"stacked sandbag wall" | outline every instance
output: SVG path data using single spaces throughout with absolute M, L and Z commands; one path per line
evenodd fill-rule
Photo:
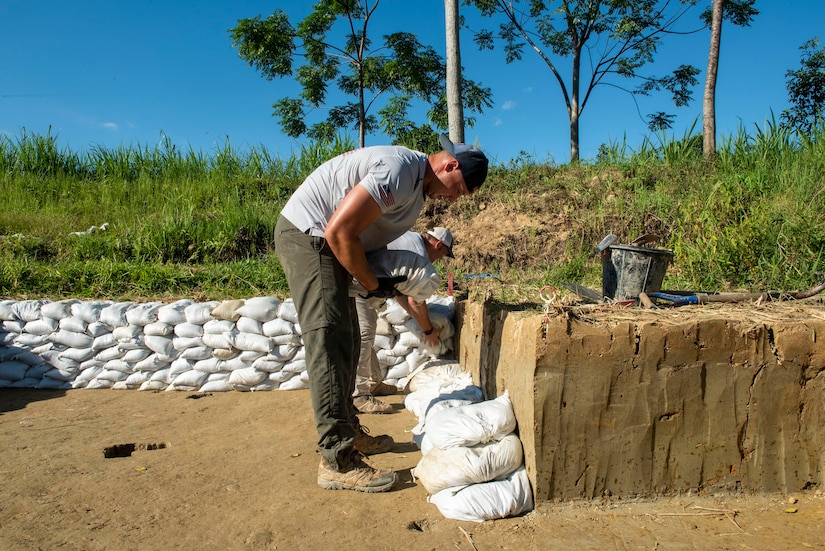
M 284 390 L 307 388 L 307 379 L 300 325 L 292 300 L 273 297 L 256 297 L 247 299 L 201 302 L 184 299 L 172 303 L 63 300 L 0 300 L 0 388 L 181 390 L 202 392 Z M 451 297 L 433 297 L 428 302 L 431 321 L 440 328 L 441 344 L 435 351 L 424 346 L 417 323 L 394 301 L 390 300 L 379 316 L 375 345 L 386 382 L 404 388 L 410 374 L 426 361 L 449 353 L 452 349 L 454 304 Z

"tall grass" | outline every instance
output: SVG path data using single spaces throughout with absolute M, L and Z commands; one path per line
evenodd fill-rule
M 283 204 L 310 171 L 328 158 L 355 147 L 351 140 L 309 144 L 290 158 L 281 158 L 260 147 L 237 149 L 228 141 L 211 153 L 180 149 L 165 138 L 156 147 L 136 146 L 76 152 L 59 148 L 55 136 L 23 133 L 18 138 L 0 138 L 0 296 L 105 297 L 187 296 L 221 298 L 267 293 L 284 295 L 288 292 L 271 246 L 273 228 Z M 671 288 L 718 290 L 744 289 L 787 290 L 810 287 L 820 279 L 825 262 L 825 130 L 820 126 L 809 136 L 799 136 L 773 121 L 749 131 L 743 128 L 721 140 L 715 160 L 703 159 L 700 136 L 691 128 L 680 137 L 655 134 L 634 151 L 623 141 L 603 146 L 595 160 L 562 167 L 523 156 L 505 165 L 492 166 L 487 184 L 475 195 L 450 206 L 444 216 L 470 221 L 488 202 L 504 202 L 509 209 L 539 217 L 550 209 L 561 210 L 576 228 L 560 257 L 547 266 L 514 266 L 493 259 L 497 271 L 509 270 L 520 287 L 540 286 L 573 280 L 598 286 L 600 266 L 592 261 L 592 247 L 611 231 L 625 243 L 647 232 L 661 236 L 658 246 L 674 250 L 677 259 L 665 282 Z M 107 223 L 106 231 L 83 232 Z

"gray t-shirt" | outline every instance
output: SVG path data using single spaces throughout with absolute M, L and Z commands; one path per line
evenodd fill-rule
M 424 237 L 418 232 L 408 231 L 387 245 L 387 249 L 392 250 L 404 250 L 413 252 L 429 260 L 429 256 L 424 241 Z
M 426 154 L 398 146 L 374 146 L 359 149 L 340 155 L 324 163 L 309 175 L 284 206 L 281 215 L 302 231 L 322 237 L 327 223 L 348 192 L 358 185 L 363 186 L 380 206 L 382 215 L 358 236 L 367 252 L 383 247 L 413 226 L 424 204 L 423 180 L 428 161 Z

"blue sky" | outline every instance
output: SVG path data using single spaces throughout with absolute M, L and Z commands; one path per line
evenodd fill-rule
M 298 151 L 306 141 L 284 137 L 270 105 L 280 97 L 297 95 L 297 86 L 290 80 L 267 81 L 237 57 L 228 32 L 241 18 L 270 15 L 277 7 L 289 13 L 294 23 L 308 12 L 312 1 L 203 0 L 195 3 L 176 0 L 75 0 L 0 0 L 0 41 L 4 53 L 0 73 L 0 132 L 16 140 L 24 132 L 57 135 L 58 145 L 79 152 L 93 147 L 154 146 L 165 136 L 182 147 L 210 153 L 229 142 L 234 148 L 262 147 L 284 158 Z M 785 72 L 799 67 L 802 42 L 819 35 L 825 40 L 825 3 L 820 0 L 757 0 L 760 14 L 749 28 L 724 27 L 717 93 L 718 141 L 744 127 L 749 132 L 765 126 L 767 120 L 788 107 Z M 504 163 L 524 153 L 539 161 L 569 162 L 568 117 L 556 80 L 532 52 L 526 52 L 523 61 L 505 65 L 501 51 L 479 53 L 467 37 L 461 40 L 465 76 L 492 89 L 495 105 L 478 118 L 475 127 L 466 129 L 466 141 L 479 143 L 495 163 Z M 580 149 L 582 158 L 593 158 L 600 144 L 625 140 L 634 148 L 649 134 L 630 97 L 609 87 L 598 87 L 580 118 Z M 709 39 L 709 32 L 666 40 L 655 61 L 658 74 L 685 62 L 702 69 L 691 106 L 675 110 L 664 95 L 641 99 L 641 112 L 668 111 L 678 115 L 671 135 L 680 139 L 692 125 L 701 132 L 701 105 Z M 381 0 L 378 32 L 415 31 L 420 40 L 444 54 L 443 0 Z M 468 8 L 460 8 L 470 22 L 488 24 Z M 383 136 L 368 136 L 368 146 L 388 141 Z M 567 71 L 568 61 L 559 63 Z

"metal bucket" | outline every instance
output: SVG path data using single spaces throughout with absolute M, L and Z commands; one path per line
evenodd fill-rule
M 611 245 L 602 252 L 602 288 L 603 296 L 616 300 L 621 300 L 638 298 L 641 292 L 659 292 L 668 267 L 675 255 L 671 250 L 656 249 L 626 245 Z

